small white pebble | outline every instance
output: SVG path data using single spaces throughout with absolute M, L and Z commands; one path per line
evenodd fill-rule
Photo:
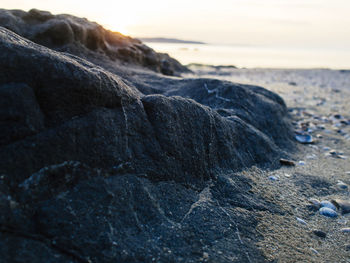
M 340 231 L 344 233 L 350 233 L 350 227 L 346 227 L 348 228 L 342 228 Z
M 300 223 L 306 225 L 307 225 L 306 221 L 305 221 L 302 219 L 298 217 L 296 217 L 296 220 Z
M 319 252 L 315 249 L 311 247 L 310 250 L 316 254 L 319 254 Z

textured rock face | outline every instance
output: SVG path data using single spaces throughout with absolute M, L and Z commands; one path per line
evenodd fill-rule
M 53 49 L 66 52 L 85 58 L 98 57 L 101 59 L 101 56 L 108 60 L 127 63 L 141 66 L 166 75 L 177 75 L 180 73 L 189 71 L 186 67 L 182 66 L 179 62 L 165 54 L 157 53 L 139 40 L 128 37 L 116 32 L 112 32 L 95 23 L 91 22 L 86 19 L 76 17 L 69 15 L 52 15 L 50 12 L 33 9 L 28 12 L 17 10 L 10 10 L 0 9 L 0 26 L 7 28 L 20 35 L 35 42 Z
M 258 211 L 267 210 L 278 212 L 277 208 L 252 193 L 250 183 L 246 178 L 235 176 L 233 172 L 255 165 L 273 165 L 283 153 L 281 149 L 290 146 L 290 128 L 284 103 L 278 96 L 259 87 L 240 85 L 208 79 L 182 79 L 161 77 L 145 72 L 125 81 L 116 75 L 75 56 L 57 52 L 36 44 L 0 27 L 0 125 L 0 209 L 5 212 L 0 216 L 0 255 L 8 262 L 151 262 L 198 262 L 202 261 L 223 262 L 265 262 L 254 242 L 260 238 L 254 228 Z M 52 14 L 40 12 L 42 21 L 50 21 Z M 22 17 L 28 14 L 18 11 L 12 11 Z

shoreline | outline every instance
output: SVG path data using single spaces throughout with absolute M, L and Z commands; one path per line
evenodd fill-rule
M 269 171 L 256 169 L 249 169 L 240 173 L 249 178 L 254 182 L 253 190 L 280 207 L 283 213 L 275 214 L 268 212 L 260 212 L 260 220 L 257 229 L 264 238 L 259 242 L 259 246 L 265 256 L 271 261 L 288 262 L 347 262 L 350 256 L 350 236 L 340 230 L 350 226 L 350 219 L 349 214 L 342 215 L 338 210 L 338 218 L 330 218 L 320 215 L 317 209 L 310 208 L 310 199 L 326 200 L 339 199 L 350 200 L 350 165 L 349 161 L 350 151 L 350 75 L 341 73 L 337 70 L 326 70 L 312 69 L 308 70 L 288 69 L 228 69 L 225 75 L 215 74 L 215 70 L 207 72 L 199 69 L 196 73 L 202 77 L 212 77 L 237 82 L 263 86 L 279 94 L 285 101 L 295 124 L 302 123 L 308 123 L 312 135 L 317 142 L 307 145 L 298 144 L 298 149 L 290 158 L 296 163 L 295 167 L 282 167 L 278 169 Z M 345 155 L 345 159 L 331 157 L 328 152 L 333 149 Z M 349 125 L 339 125 L 334 118 L 337 114 L 346 121 L 349 121 Z M 318 231 L 325 234 L 325 238 L 316 236 L 312 231 Z M 346 185 L 345 189 L 338 187 L 339 181 Z M 270 181 L 270 177 L 278 179 Z

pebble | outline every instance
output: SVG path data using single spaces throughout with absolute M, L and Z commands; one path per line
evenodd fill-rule
M 338 158 L 343 159 L 347 159 L 349 157 L 342 155 L 338 155 Z
M 321 207 L 325 207 L 331 209 L 335 211 L 337 210 L 337 208 L 332 202 L 328 201 L 324 201 L 326 200 L 322 201 L 321 200 L 320 205 Z
M 341 209 L 343 215 L 344 214 L 350 213 L 350 201 L 346 200 L 336 199 L 331 201 L 333 202 L 332 203 L 339 209 Z
M 327 153 L 324 155 L 329 156 L 336 158 L 343 159 L 347 159 L 347 156 L 344 156 L 343 153 L 339 152 L 337 152 L 333 149 L 331 150 Z
M 280 162 L 282 165 L 291 166 L 295 166 L 295 162 L 294 161 L 281 158 L 280 161 Z
M 314 141 L 311 135 L 307 134 L 297 134 L 296 136 L 295 134 L 295 138 L 299 143 L 306 144 L 313 143 Z
M 336 212 L 333 210 L 327 207 L 321 207 L 319 211 L 321 215 L 328 217 L 334 218 L 338 216 L 337 212 Z
M 336 150 L 332 149 L 329 151 L 330 156 L 331 155 L 337 155 L 337 154 Z
M 350 244 L 348 244 L 346 245 L 345 246 L 346 251 L 350 251 Z
M 320 230 L 313 230 L 312 232 L 317 236 L 322 238 L 326 238 L 326 235 L 328 235 L 324 232 Z
M 310 154 L 312 155 L 308 155 L 307 154 L 306 159 L 310 159 L 313 160 L 317 159 L 317 156 L 314 154 Z
M 316 249 L 312 248 L 309 249 L 316 254 L 320 254 L 319 253 Z
M 332 116 L 336 119 L 343 119 L 343 116 L 340 114 L 335 114 Z
M 307 200 L 310 201 L 308 202 L 312 204 L 312 206 L 318 210 L 321 206 L 320 201 L 316 199 L 312 199 L 314 198 Z
M 343 182 L 339 180 L 338 181 L 337 186 L 341 189 L 345 190 L 346 189 L 348 188 L 348 185 Z
M 296 217 L 296 220 L 300 223 L 304 225 L 307 225 L 307 222 L 304 220 L 298 217 Z
M 269 176 L 268 179 L 272 181 L 277 181 L 278 179 L 278 177 L 274 176 Z
M 299 161 L 298 164 L 300 165 L 304 165 L 307 164 L 303 161 Z
M 348 228 L 344 228 L 340 229 L 341 232 L 346 233 L 350 233 L 350 227 L 346 227 Z

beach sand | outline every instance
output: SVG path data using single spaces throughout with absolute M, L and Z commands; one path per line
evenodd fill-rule
M 350 185 L 350 151 L 350 72 L 345 71 L 322 69 L 297 70 L 267 69 L 246 69 L 199 67 L 191 67 L 195 74 L 204 77 L 213 77 L 241 83 L 260 85 L 279 94 L 285 100 L 296 128 L 302 123 L 308 123 L 310 132 L 316 141 L 312 144 L 298 144 L 298 150 L 290 154 L 291 159 L 295 161 L 295 167 L 282 166 L 279 170 L 265 171 L 255 168 L 242 172 L 246 176 L 250 178 L 255 184 L 253 191 L 260 194 L 269 201 L 278 205 L 283 213 L 261 212 L 257 229 L 264 238 L 259 243 L 260 248 L 268 259 L 274 262 L 350 262 L 350 233 L 341 232 L 341 229 L 350 227 L 350 214 L 342 215 L 338 210 L 338 218 L 331 218 L 320 215 L 318 209 L 313 209 L 308 200 L 313 199 L 324 200 L 341 199 L 350 200 L 349 188 L 343 190 L 338 184 L 340 180 L 346 185 Z M 327 234 L 325 238 L 314 235 L 313 230 L 322 231 Z M 333 148 L 342 158 L 328 154 Z M 270 175 L 276 180 L 269 180 Z

